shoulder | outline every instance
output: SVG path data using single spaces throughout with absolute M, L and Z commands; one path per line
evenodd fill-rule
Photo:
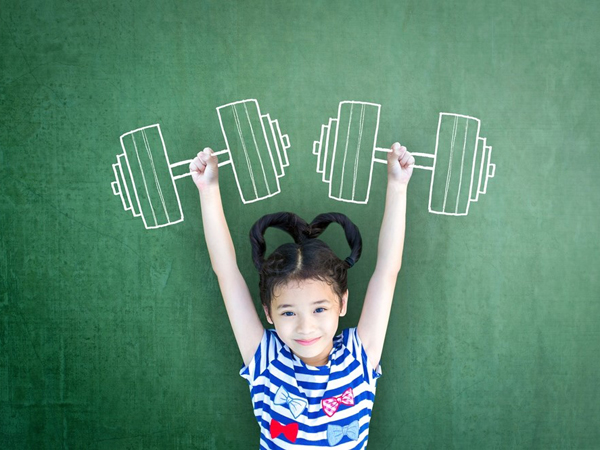
M 265 329 L 265 331 L 257 352 L 261 351 L 266 354 L 268 359 L 274 359 L 282 350 L 286 346 L 279 336 L 275 329 Z
M 349 328 L 343 329 L 341 333 L 335 339 L 339 339 L 341 344 L 345 347 L 350 349 L 355 347 L 358 336 L 356 327 Z
M 350 356 L 360 368 L 359 370 L 363 373 L 365 380 L 370 383 L 376 381 L 381 375 L 381 367 L 379 364 L 376 369 L 373 367 L 368 358 L 364 347 L 359 335 L 357 327 L 351 327 L 343 330 L 341 334 L 335 337 L 340 339 L 340 342 L 343 347 Z
M 265 329 L 265 333 L 263 337 L 267 342 L 266 343 L 271 347 L 275 348 L 279 352 L 282 348 L 286 346 L 286 345 L 279 336 L 275 329 Z
M 243 365 L 239 373 L 244 378 L 252 385 L 256 383 L 259 378 L 268 371 L 274 361 L 288 358 L 289 351 L 286 351 L 287 348 L 274 329 L 265 329 L 260 343 L 248 365 Z

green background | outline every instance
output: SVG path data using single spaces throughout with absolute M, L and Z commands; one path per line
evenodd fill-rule
M 439 112 L 467 114 L 481 119 L 481 134 L 492 145 L 496 176 L 466 217 L 450 217 L 428 213 L 430 173 L 415 170 L 409 189 L 405 252 L 389 325 L 369 440 L 372 449 L 600 449 L 600 180 L 600 57 L 600 3 L 593 1 L 524 0 L 490 1 L 274 1 L 268 2 L 20 1 L 0 0 L 0 447 L 10 449 L 246 449 L 258 447 L 259 431 L 253 415 L 247 383 L 237 374 L 242 364 L 205 246 L 197 189 L 188 177 L 177 182 L 185 218 L 183 223 L 151 231 L 124 209 L 110 186 L 123 132 L 160 122 L 171 162 L 192 158 L 204 145 L 223 149 L 224 141 L 215 108 L 233 101 L 256 97 L 262 110 L 277 119 L 292 143 L 281 195 L 245 206 L 240 200 L 230 165 L 220 171 L 221 190 L 241 270 L 256 297 L 259 279 L 251 262 L 248 229 L 262 214 L 291 209 L 308 220 L 325 210 L 349 214 L 363 232 L 363 258 L 350 272 L 350 308 L 340 327 L 355 326 L 376 257 L 377 234 L 383 211 L 387 167 L 376 164 L 369 204 L 357 205 L 332 201 L 316 167 L 311 145 L 342 100 L 362 100 L 382 104 L 378 145 L 385 147 L 398 140 L 412 151 L 433 152 Z M 340 230 L 331 229 L 323 237 L 343 258 L 349 253 Z M 287 238 L 269 231 L 269 250 Z

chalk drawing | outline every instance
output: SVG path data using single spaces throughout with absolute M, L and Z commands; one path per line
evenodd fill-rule
M 146 229 L 159 228 L 181 222 L 184 217 L 175 181 L 191 175 L 189 168 L 192 159 L 171 164 L 159 123 L 125 133 L 120 138 L 123 153 L 117 156 L 117 162 L 112 166 L 115 179 L 111 184 L 114 195 L 120 196 L 125 211 L 130 210 L 135 217 L 141 217 Z M 272 197 L 280 192 L 279 178 L 285 175 L 284 168 L 290 165 L 287 154 L 290 143 L 288 135 L 282 134 L 277 120 L 273 120 L 268 114 L 261 114 L 258 103 L 254 98 L 224 105 L 217 108 L 220 125 L 227 147 L 213 155 L 225 155 L 225 160 L 219 162 L 218 166 L 231 165 L 242 202 L 246 204 Z
M 491 163 L 492 148 L 486 144 L 486 139 L 479 136 L 480 122 L 478 118 L 452 113 L 440 113 L 434 154 L 410 152 L 415 159 L 415 168 L 432 172 L 429 201 L 429 212 L 454 216 L 467 215 L 471 202 L 478 201 L 479 195 L 486 192 L 488 180 L 495 176 L 495 164 Z M 319 141 L 314 141 L 313 154 L 317 156 L 317 172 L 322 174 L 322 181 L 329 184 L 329 197 L 338 201 L 360 204 L 366 204 L 369 199 L 374 163 L 387 164 L 387 154 L 392 150 L 376 147 L 381 105 L 374 103 L 354 101 L 343 101 L 339 104 L 337 117 L 331 118 L 322 126 Z

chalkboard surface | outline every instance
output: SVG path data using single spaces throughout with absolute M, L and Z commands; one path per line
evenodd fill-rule
M 324 125 L 350 123 L 348 101 L 380 106 L 352 106 L 373 146 L 384 149 L 398 140 L 414 152 L 431 154 L 454 134 L 439 113 L 458 114 L 456 146 L 482 138 L 492 150 L 485 189 L 463 215 L 434 213 L 431 208 L 465 209 L 464 196 L 478 193 L 443 174 L 430 201 L 433 171 L 415 170 L 409 189 L 405 251 L 386 341 L 368 445 L 374 449 L 600 449 L 600 152 L 596 151 L 600 137 L 600 3 L 591 1 L 360 1 L 149 2 L 137 1 L 0 1 L 0 447 L 7 449 L 256 449 L 259 437 L 246 382 L 237 374 L 242 363 L 208 257 L 196 187 L 185 174 L 185 162 L 207 145 L 216 151 L 243 146 L 239 131 L 255 130 L 269 171 L 246 173 L 247 161 L 242 155 L 219 155 L 221 191 L 241 270 L 257 299 L 259 279 L 251 262 L 248 229 L 263 214 L 290 209 L 309 221 L 323 211 L 344 212 L 357 223 L 364 237 L 363 258 L 349 273 L 350 303 L 339 329 L 356 325 L 374 262 L 386 184 L 386 165 L 376 163 L 357 181 L 336 193 L 362 202 L 336 200 L 324 178 L 318 153 Z M 134 215 L 118 194 L 118 157 L 139 144 L 140 165 L 131 164 L 142 202 L 168 205 Z M 341 257 L 348 253 L 341 230 L 332 227 L 322 236 Z M 268 231 L 269 250 L 287 239 L 282 233 Z M 140 177 L 160 172 L 161 194 L 149 175 L 144 195 Z

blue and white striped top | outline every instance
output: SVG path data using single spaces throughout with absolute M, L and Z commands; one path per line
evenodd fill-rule
M 345 450 L 366 448 L 377 380 L 381 375 L 381 365 L 373 370 L 355 328 L 348 328 L 334 338 L 327 365 L 317 367 L 308 365 L 290 351 L 289 347 L 281 340 L 274 329 L 265 330 L 260 344 L 250 364 L 240 369 L 240 375 L 248 381 L 255 414 L 261 430 L 260 449 L 299 449 L 319 447 L 332 447 Z

